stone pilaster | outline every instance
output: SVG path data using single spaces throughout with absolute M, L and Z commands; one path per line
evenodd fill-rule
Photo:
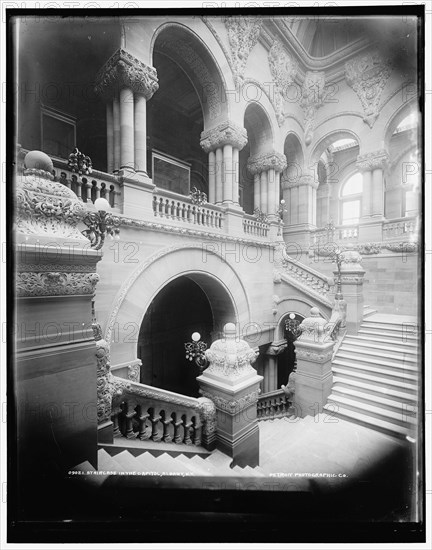
M 247 134 L 245 129 L 236 125 L 229 120 L 213 128 L 202 132 L 200 145 L 204 151 L 209 154 L 209 202 L 222 203 L 239 207 L 239 151 L 247 144 Z
M 156 69 L 147 65 L 123 49 L 119 49 L 111 56 L 98 73 L 95 80 L 95 90 L 107 103 L 107 113 L 111 111 L 110 105 L 112 105 L 113 118 L 107 115 L 107 135 L 109 140 L 112 132 L 114 144 L 112 148 L 108 147 L 108 165 L 115 171 L 121 170 L 124 176 L 133 176 L 137 175 L 139 179 L 147 179 L 146 153 L 146 103 L 158 89 L 158 83 Z M 118 143 L 116 152 L 116 134 Z
M 301 334 L 294 343 L 297 362 L 297 369 L 295 377 L 295 390 L 293 403 L 297 416 L 303 417 L 321 413 L 331 391 L 332 383 L 332 372 L 331 365 L 334 343 L 326 330 L 328 323 L 321 315 L 318 308 L 312 308 L 310 314 L 300 325 Z
M 389 160 L 389 156 L 386 150 L 380 150 L 378 151 L 369 153 L 358 156 L 356 166 L 363 175 L 362 209 L 361 213 L 359 233 L 359 240 L 364 241 L 382 241 L 381 223 L 384 218 L 384 175 L 387 169 Z
M 233 464 L 255 466 L 259 464 L 259 432 L 256 410 L 260 384 L 263 377 L 257 375 L 252 365 L 256 358 L 256 353 L 245 341 L 236 338 L 236 329 L 234 324 L 228 323 L 224 328 L 223 338 L 214 342 L 206 353 L 210 365 L 197 379 L 200 386 L 200 393 L 214 402 L 216 407 L 217 415 L 216 442 L 219 449 L 233 458 Z
M 358 252 L 354 251 L 347 251 L 342 253 L 341 274 L 341 288 L 344 299 L 347 305 L 346 312 L 346 325 L 348 334 L 357 334 L 363 319 L 363 308 L 364 304 L 363 291 L 363 284 L 365 271 L 361 265 L 362 258 Z M 335 282 L 338 276 L 338 272 L 334 271 Z

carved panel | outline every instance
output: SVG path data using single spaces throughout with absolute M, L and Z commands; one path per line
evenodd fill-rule
M 307 146 L 312 142 L 315 125 L 315 118 L 317 109 L 322 106 L 324 100 L 325 86 L 325 73 L 316 71 L 307 71 L 305 77 L 302 90 L 301 106 L 302 106 L 304 112 L 305 134 L 305 142 Z
M 234 73 L 234 81 L 238 87 L 243 82 L 245 69 L 250 52 L 257 43 L 262 25 L 262 19 L 258 16 L 229 16 L 224 20 L 228 35 L 231 53 L 232 62 Z
M 16 288 L 17 296 L 45 296 L 93 294 L 95 290 L 96 285 L 99 280 L 99 275 L 96 273 L 91 273 L 55 272 L 51 271 L 43 272 L 36 272 L 27 271 L 16 273 Z

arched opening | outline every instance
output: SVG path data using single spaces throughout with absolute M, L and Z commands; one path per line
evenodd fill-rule
M 155 40 L 153 50 L 153 65 L 157 71 L 159 82 L 159 88 L 148 104 L 148 135 L 150 139 L 148 154 L 148 166 L 154 183 L 158 186 L 187 196 L 194 186 L 208 194 L 208 157 L 199 144 L 202 131 L 220 117 L 224 116 L 223 107 L 227 105 L 224 99 L 224 87 L 220 75 L 210 54 L 196 36 L 180 25 L 172 25 L 161 30 Z
M 186 359 L 184 343 L 191 341 L 192 333 L 199 332 L 202 340 L 209 347 L 214 339 L 218 338 L 225 322 L 236 320 L 233 304 L 224 288 L 209 277 L 202 274 L 191 274 L 177 277 L 162 288 L 154 298 L 148 307 L 141 325 L 138 341 L 137 356 L 142 360 L 141 375 L 141 383 L 154 386 L 181 394 L 198 397 L 198 385 L 196 378 L 200 373 L 198 365 Z
M 287 346 L 283 352 L 278 356 L 277 371 L 278 389 L 282 385 L 286 385 L 290 374 L 295 369 L 297 364 L 294 343 L 300 334 L 298 327 L 304 319 L 304 317 L 297 313 L 288 313 L 282 320 L 282 325 L 284 337 L 287 343 Z
M 247 170 L 247 164 L 249 157 L 262 155 L 273 150 L 273 134 L 270 122 L 264 110 L 257 103 L 251 103 L 246 109 L 244 117 L 244 126 L 247 132 L 248 138 L 248 142 L 244 148 L 240 151 L 239 156 L 240 183 L 239 187 L 240 197 L 240 204 L 246 213 L 252 214 L 256 206 L 254 199 L 254 176 Z
M 358 224 L 361 214 L 361 209 L 363 186 L 363 178 L 361 172 L 357 172 L 352 175 L 342 184 L 340 194 L 340 225 L 353 225 Z

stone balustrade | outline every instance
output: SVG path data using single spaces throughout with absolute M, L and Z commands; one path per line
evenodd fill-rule
M 295 260 L 287 256 L 285 266 L 285 273 L 291 278 L 297 281 L 322 297 L 329 298 L 333 281 L 332 279 L 304 264 L 301 264 Z
M 216 423 L 215 418 L 216 413 L 214 404 L 208 398 L 194 398 L 112 376 L 113 394 L 111 416 L 113 424 L 113 437 L 123 436 L 129 439 L 151 440 L 157 442 L 173 443 L 191 445 L 201 445 L 210 450 L 214 447 Z
M 267 420 L 287 416 L 289 412 L 291 404 L 286 394 L 282 389 L 279 389 L 259 396 L 257 406 L 257 416 L 259 420 Z
M 155 217 L 164 218 L 170 220 L 183 222 L 221 230 L 224 228 L 224 210 L 217 206 L 208 204 L 202 205 L 193 204 L 190 198 L 164 190 L 158 189 L 154 191 L 153 202 L 153 212 Z
M 249 235 L 261 237 L 267 237 L 269 232 L 270 227 L 268 223 L 258 221 L 253 215 L 245 214 L 243 218 L 243 228 L 245 233 Z
M 383 236 L 383 240 L 389 240 L 393 238 L 408 237 L 416 232 L 416 228 L 417 222 L 417 218 L 413 216 L 414 217 L 401 218 L 397 219 L 389 220 L 383 224 L 382 232 Z

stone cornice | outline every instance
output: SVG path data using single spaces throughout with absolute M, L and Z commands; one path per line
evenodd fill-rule
M 201 139 L 200 144 L 203 150 L 207 153 L 225 145 L 230 145 L 241 150 L 247 143 L 247 133 L 245 129 L 229 121 L 220 124 L 214 128 L 207 130 L 201 133 Z
M 387 168 L 389 160 L 389 156 L 388 152 L 384 149 L 381 150 L 364 154 L 357 157 L 356 167 L 362 172 L 373 170 L 378 168 L 385 169 Z
M 252 175 L 258 174 L 268 170 L 273 169 L 277 172 L 282 172 L 286 168 L 287 164 L 286 155 L 274 151 L 269 153 L 248 158 L 247 167 L 249 171 Z
M 150 99 L 159 87 L 158 82 L 156 69 L 147 65 L 126 51 L 126 50 L 119 48 L 108 60 L 99 71 L 95 80 L 95 92 L 106 100 L 112 98 L 114 93 L 124 87 L 130 88 L 135 93 L 144 95 L 146 99 Z

